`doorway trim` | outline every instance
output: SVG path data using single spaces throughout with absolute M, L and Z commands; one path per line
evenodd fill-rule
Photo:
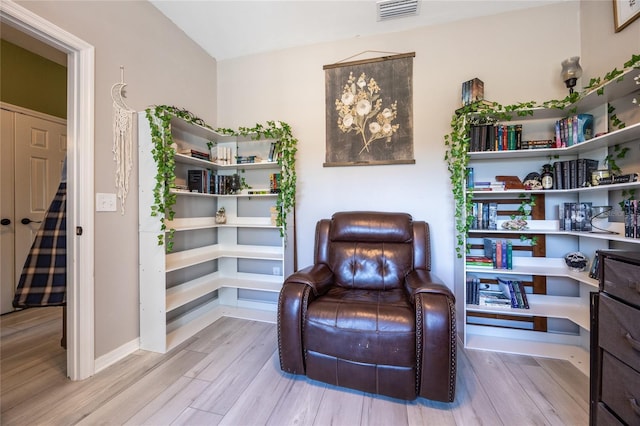
M 67 54 L 67 234 L 67 375 L 72 380 L 81 380 L 92 376 L 95 370 L 94 337 L 94 194 L 94 47 L 43 18 L 9 0 L 2 0 L 1 21 Z

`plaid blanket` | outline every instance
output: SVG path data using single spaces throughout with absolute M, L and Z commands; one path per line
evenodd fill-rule
M 20 308 L 64 305 L 66 301 L 65 295 L 66 285 L 66 182 L 62 182 L 51 204 L 37 233 L 25 263 L 18 285 L 13 302 L 13 307 Z

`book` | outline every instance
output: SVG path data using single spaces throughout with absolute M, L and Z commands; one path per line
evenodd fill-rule
M 509 298 L 512 308 L 518 308 L 518 301 L 517 301 L 512 281 L 506 279 L 498 278 L 498 285 L 502 293 Z
M 195 170 L 188 170 L 188 174 L 187 178 L 188 188 L 190 192 L 206 193 L 206 170 L 197 169 Z
M 497 216 L 498 218 L 497 209 L 497 203 L 493 202 L 491 202 L 488 206 L 488 225 L 487 229 L 494 230 L 498 229 L 497 228 Z
M 524 285 L 521 281 L 517 281 L 517 285 L 519 292 L 519 294 L 522 300 L 522 308 L 526 309 L 530 309 L 528 302 Z

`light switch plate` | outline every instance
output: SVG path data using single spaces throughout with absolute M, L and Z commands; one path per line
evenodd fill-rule
M 116 193 L 96 193 L 96 211 L 100 212 L 101 211 L 105 212 L 110 211 L 117 211 Z

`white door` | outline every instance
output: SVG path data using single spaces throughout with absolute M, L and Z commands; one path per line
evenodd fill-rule
M 9 232 L 14 231 L 14 253 L 2 257 L 2 296 L 2 313 L 13 310 L 11 304 L 17 283 L 35 235 L 54 196 L 60 183 L 62 167 L 66 153 L 66 126 L 63 121 L 54 118 L 50 120 L 14 112 L 14 185 L 13 196 L 15 204 Z M 3 183 L 2 203 L 3 209 L 6 201 Z M 5 275 L 14 275 L 11 281 L 3 279 Z M 4 137 L 4 118 L 3 121 L 3 146 L 7 143 Z M 13 273 L 3 271 L 6 269 L 13 269 Z M 4 177 L 4 154 L 3 156 L 3 181 Z M 13 257 L 13 265 L 8 264 Z M 10 295 L 7 301 L 6 295 Z

